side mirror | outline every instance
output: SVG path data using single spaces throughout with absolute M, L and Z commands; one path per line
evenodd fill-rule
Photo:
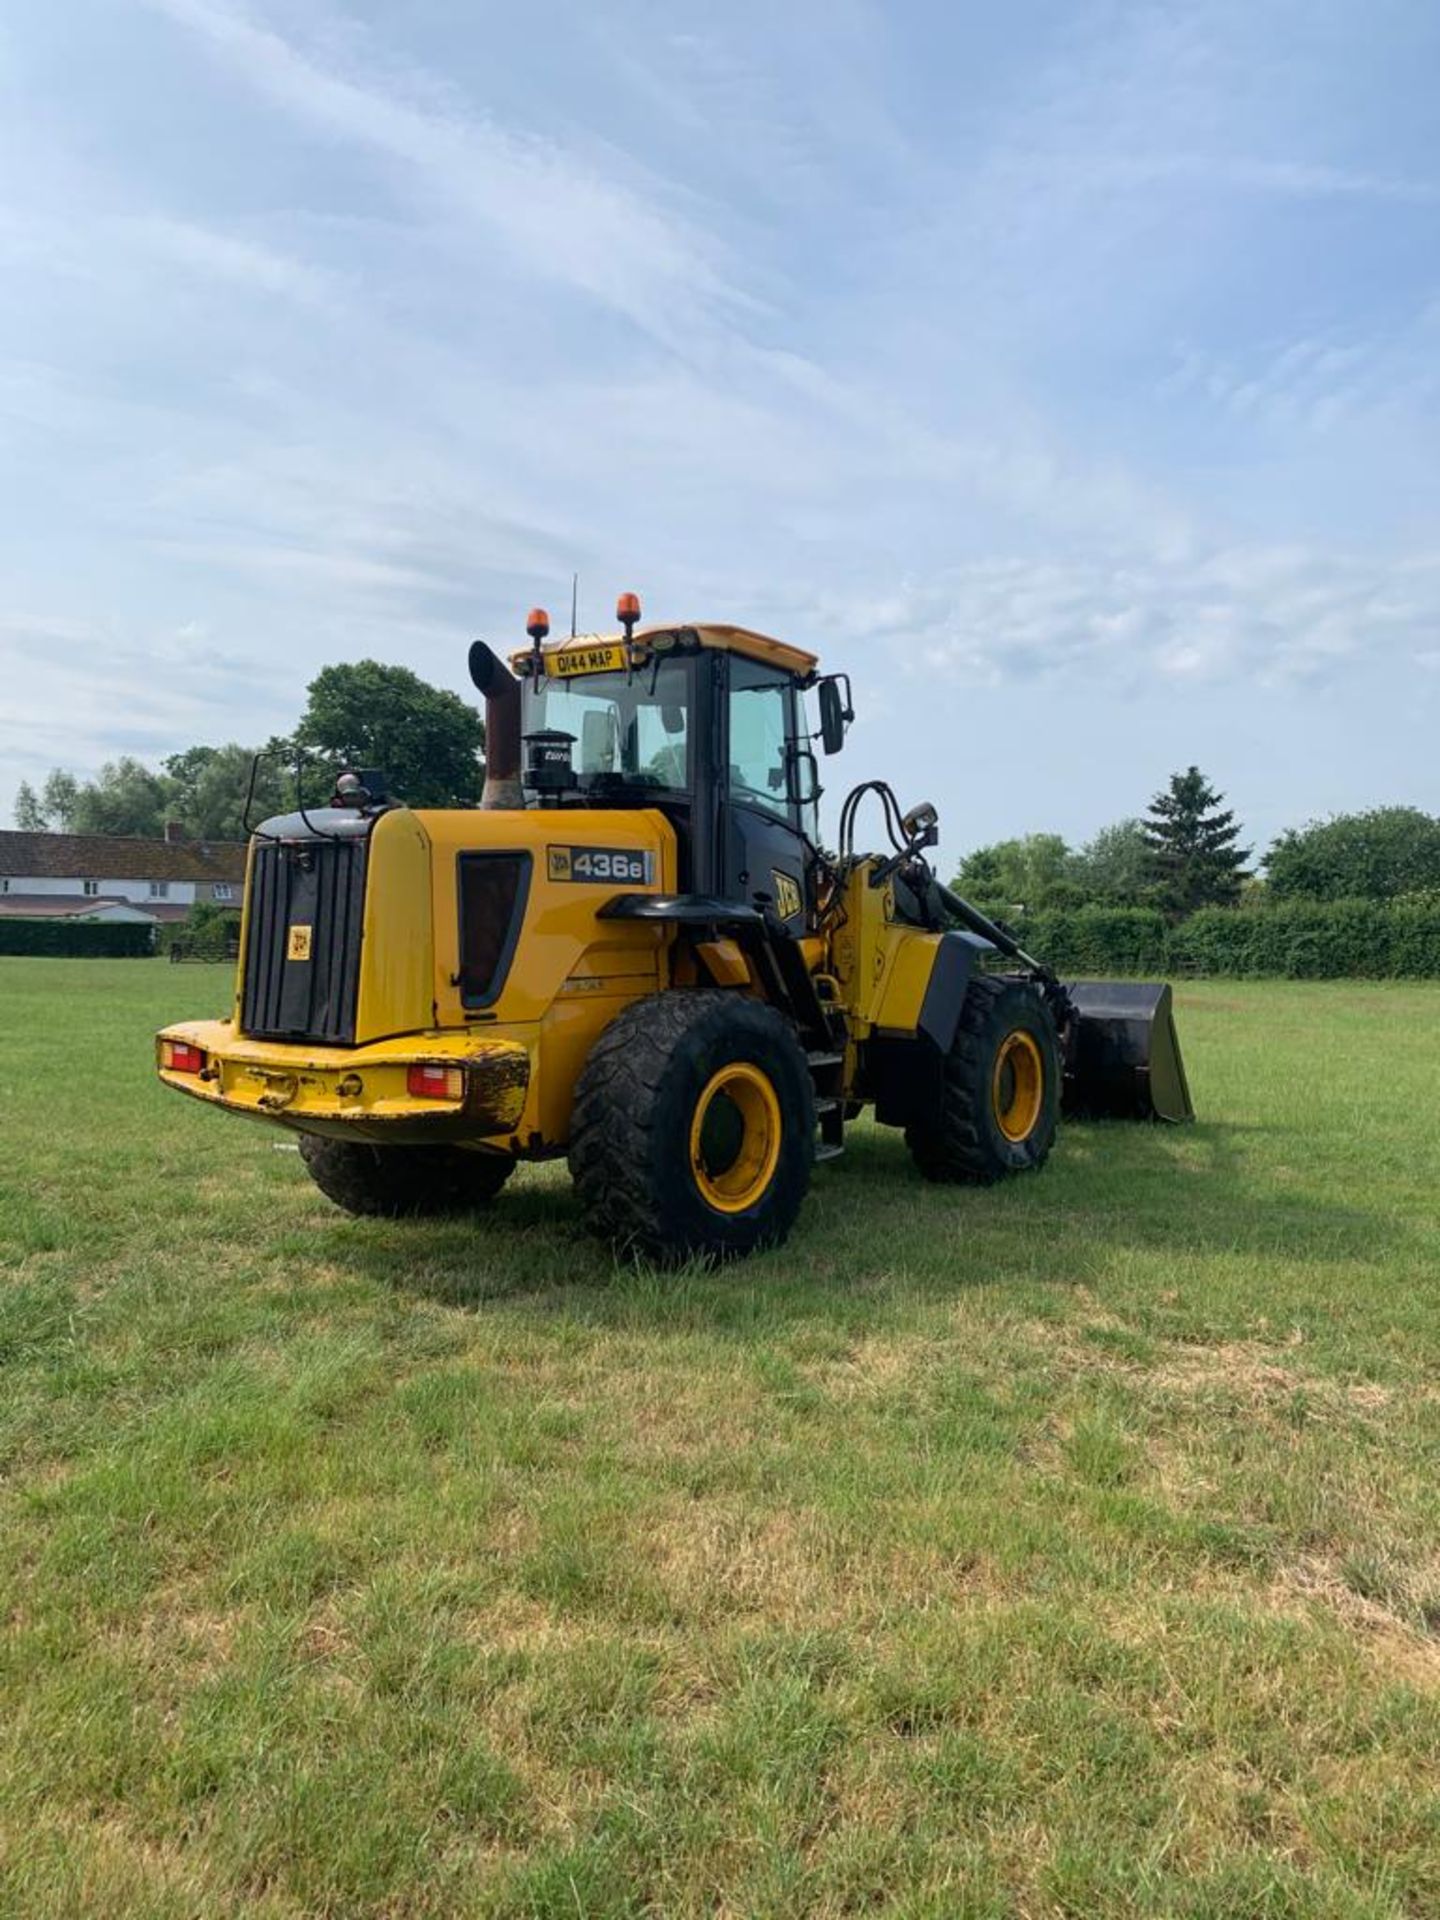
M 908 841 L 924 847 L 932 846 L 938 843 L 938 812 L 932 803 L 921 802 L 907 812 L 902 819 L 902 829 Z
M 820 723 L 820 737 L 824 752 L 828 755 L 838 752 L 843 747 L 847 724 L 854 719 L 848 676 L 834 675 L 824 677 L 817 683 Z M 845 682 L 842 696 L 841 680 Z

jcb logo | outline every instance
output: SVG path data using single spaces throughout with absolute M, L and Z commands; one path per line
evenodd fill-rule
M 801 914 L 803 902 L 799 885 L 791 875 L 777 870 L 771 870 L 777 914 L 784 921 Z
M 312 929 L 309 924 L 292 924 L 288 929 L 287 958 L 292 961 L 308 961 L 311 957 Z
M 547 849 L 547 873 L 550 880 L 556 882 L 569 882 L 572 878 L 572 869 L 571 848 L 552 846 Z

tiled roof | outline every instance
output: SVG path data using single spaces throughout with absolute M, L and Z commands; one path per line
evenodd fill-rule
M 171 841 L 146 838 L 0 830 L 0 876 L 12 879 L 70 879 L 221 882 L 243 882 L 246 850 L 244 843 Z

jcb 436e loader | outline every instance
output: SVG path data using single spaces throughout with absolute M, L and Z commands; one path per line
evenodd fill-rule
M 376 773 L 342 774 L 331 805 L 267 820 L 251 840 L 235 1004 L 230 1019 L 173 1026 L 158 1036 L 158 1069 L 165 1083 L 224 1109 L 292 1128 L 313 1179 L 332 1200 L 355 1213 L 423 1214 L 492 1200 L 519 1161 L 566 1155 L 586 1215 L 615 1245 L 661 1258 L 738 1255 L 784 1238 L 818 1161 L 841 1153 L 846 1125 L 864 1106 L 899 1129 L 926 1179 L 984 1183 L 1043 1164 L 1062 1109 L 1183 1120 L 1192 1113 L 1165 986 L 1062 984 L 1008 934 L 936 881 L 923 855 L 937 841 L 934 809 L 901 810 L 882 782 L 865 783 L 843 803 L 836 854 L 819 847 L 817 742 L 836 752 L 851 716 L 849 682 L 796 648 L 730 625 L 638 626 L 638 601 L 625 595 L 617 633 L 552 642 L 540 611 L 509 667 L 481 642 L 471 648 L 470 673 L 487 700 L 487 778 L 481 809 L 415 810 L 388 800 Z M 882 855 L 855 852 L 856 815 L 868 795 L 881 807 L 891 848 Z M 818 697 L 818 733 L 807 724 L 807 691 Z

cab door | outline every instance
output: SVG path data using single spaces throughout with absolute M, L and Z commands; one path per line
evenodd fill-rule
M 795 792 L 796 768 L 792 744 L 797 737 L 798 699 L 792 676 L 734 653 L 728 656 L 728 688 L 725 703 L 725 894 L 746 904 L 768 904 L 797 934 L 804 931 L 809 917 L 812 861 Z

